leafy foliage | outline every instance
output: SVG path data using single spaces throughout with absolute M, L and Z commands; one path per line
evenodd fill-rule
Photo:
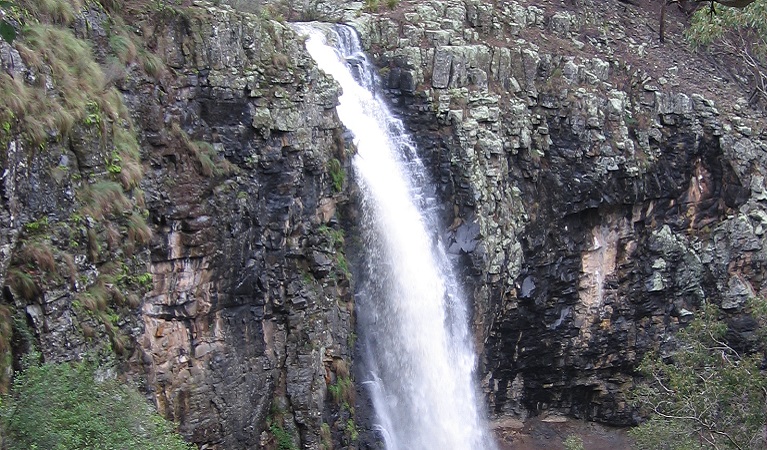
M 345 173 L 341 162 L 338 159 L 334 158 L 328 162 L 328 171 L 330 175 L 332 182 L 333 188 L 335 192 L 340 192 L 343 190 L 343 186 L 345 182 Z
M 293 441 L 293 439 L 289 432 L 276 423 L 272 421 L 269 425 L 269 430 L 276 442 L 278 450 L 297 450 L 297 448 Z
M 677 334 L 677 348 L 668 359 L 656 354 L 647 355 L 640 368 L 648 381 L 634 391 L 634 401 L 651 419 L 630 432 L 639 449 L 674 450 L 707 448 L 726 449 L 765 449 L 764 425 L 767 420 L 767 377 L 760 369 L 762 356 L 758 354 L 749 355 L 737 353 L 726 341 L 727 324 L 717 318 L 717 308 L 707 305 L 689 326 Z M 752 314 L 762 322 L 767 316 L 764 312 L 764 300 L 752 302 Z
M 4 447 L 10 450 L 23 449 L 138 449 L 181 450 L 190 448 L 172 429 L 171 425 L 154 412 L 150 405 L 135 391 L 113 379 L 98 380 L 94 365 L 89 363 L 65 364 L 48 364 L 32 365 L 17 375 L 11 394 L 3 399 L 2 416 Z
M 757 0 L 744 8 L 738 8 L 721 6 L 716 9 L 716 13 L 711 13 L 707 8 L 700 9 L 694 14 L 691 25 L 687 32 L 688 39 L 696 46 L 708 46 L 717 43 L 723 51 L 739 59 L 750 72 L 754 89 L 752 99 L 758 99 L 767 100 L 767 33 L 767 0 Z
M 584 445 L 583 441 L 579 436 L 575 435 L 570 435 L 562 442 L 566 450 L 584 450 Z
M 5 9 L 12 7 L 13 3 L 9 1 L 4 0 L 0 0 L 0 38 L 4 39 L 10 45 L 16 37 L 16 32 L 14 27 L 8 22 L 3 18 L 5 13 Z
M 354 405 L 355 393 L 356 393 L 353 381 L 349 376 L 338 377 L 335 383 L 328 385 L 328 391 L 330 392 L 333 399 L 337 404 L 341 404 Z
M 764 38 L 767 28 L 767 0 L 757 0 L 745 8 L 719 7 L 715 15 L 706 9 L 700 9 L 694 14 L 692 24 L 688 32 L 688 38 L 695 44 L 706 45 L 724 37 L 730 30 L 739 30 L 752 29 Z

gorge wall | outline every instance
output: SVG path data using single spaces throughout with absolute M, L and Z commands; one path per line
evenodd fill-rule
M 480 372 L 492 416 L 527 416 L 551 411 L 618 425 L 630 425 L 638 419 L 624 396 L 633 385 L 636 367 L 647 350 L 662 350 L 668 339 L 705 302 L 717 304 L 728 319 L 733 341 L 748 348 L 756 323 L 744 312 L 747 299 L 763 295 L 764 146 L 763 115 L 749 108 L 743 95 L 716 75 L 716 66 L 699 54 L 657 46 L 651 27 L 654 16 L 641 8 L 617 3 L 606 9 L 590 2 L 514 2 L 499 4 L 441 1 L 416 3 L 394 18 L 356 19 L 380 66 L 387 93 L 408 122 L 441 187 L 450 248 L 464 268 L 464 282 L 474 293 L 476 343 L 484 360 Z
M 140 37 L 125 45 L 144 45 L 157 59 L 129 59 L 119 67 L 110 66 L 121 21 L 94 4 L 80 11 L 70 27 L 54 24 L 41 26 L 94 45 L 94 53 L 83 53 L 105 77 L 98 80 L 121 97 L 124 116 L 111 117 L 94 101 L 89 113 L 77 118 L 69 135 L 48 134 L 32 148 L 22 109 L 6 119 L 3 195 L 3 268 L 6 309 L 15 317 L 13 335 L 17 355 L 35 345 L 49 362 L 76 359 L 95 353 L 103 360 L 118 359 L 117 370 L 146 388 L 164 416 L 178 423 L 184 436 L 206 448 L 255 448 L 272 445 L 270 428 L 316 449 L 322 423 L 335 414 L 343 424 L 350 413 L 331 400 L 327 386 L 349 377 L 353 341 L 353 303 L 338 211 L 347 200 L 345 170 L 347 147 L 335 110 L 338 85 L 316 69 L 300 41 L 285 24 L 203 3 L 183 8 L 149 9 L 138 23 Z M 62 79 L 45 67 L 33 67 L 23 34 L 14 47 L 1 43 L 6 85 L 25 83 L 36 89 L 36 77 L 48 77 L 44 95 L 67 97 Z M 131 168 L 113 124 L 135 132 L 140 148 L 139 167 Z M 136 183 L 120 181 L 130 169 L 138 172 Z M 50 267 L 41 268 L 39 252 L 52 258 Z M 142 298 L 125 299 L 132 290 Z M 92 196 L 102 211 L 94 212 Z M 159 58 L 162 67 L 151 67 Z
M 335 114 L 338 86 L 318 70 L 287 24 L 204 1 L 117 12 L 90 3 L 67 21 L 46 10 L 24 19 L 41 24 L 36 35 L 22 35 L 14 45 L 0 43 L 0 93 L 11 114 L 1 114 L 3 157 L 0 271 L 5 288 L 0 316 L 13 328 L 2 338 L 0 348 L 13 357 L 2 367 L 7 380 L 20 355 L 36 345 L 46 361 L 66 361 L 94 353 L 143 390 L 189 439 L 205 448 L 276 448 L 280 435 L 302 448 L 356 447 L 376 438 L 366 433 L 368 407 L 362 391 L 351 386 L 355 335 L 352 273 L 355 248 L 355 189 L 347 172 L 351 143 Z M 766 216 L 764 119 L 703 55 L 656 46 L 647 11 L 615 1 L 608 10 L 591 3 L 446 1 L 403 2 L 393 11 L 366 12 L 361 3 L 307 3 L 293 11 L 298 17 L 353 22 L 380 69 L 383 90 L 415 136 L 442 199 L 446 239 L 473 303 L 480 378 L 492 418 L 528 416 L 551 411 L 618 425 L 630 425 L 637 420 L 625 397 L 644 352 L 658 348 L 706 302 L 716 303 L 729 318 L 730 332 L 746 347 L 756 324 L 743 312 L 748 298 L 763 295 Z M 55 67 L 61 60 L 93 78 L 93 89 L 76 85 Z M 65 40 L 69 51 L 43 52 L 45 39 Z

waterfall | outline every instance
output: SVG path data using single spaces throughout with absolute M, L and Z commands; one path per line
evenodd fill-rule
M 449 450 L 494 449 L 495 445 L 486 430 L 473 378 L 476 362 L 471 341 L 466 303 L 457 284 L 437 231 L 446 228 L 436 219 L 436 201 L 425 170 L 401 121 L 391 114 L 383 100 L 375 95 L 375 78 L 373 69 L 362 51 L 355 31 L 347 26 L 296 24 L 298 31 L 307 35 L 306 48 L 321 69 L 335 79 L 343 89 L 337 108 L 338 117 L 352 133 L 358 151 L 353 158 L 354 175 L 361 190 L 362 223 L 365 254 L 364 264 L 357 278 L 356 307 L 359 333 L 367 379 L 361 380 L 370 392 L 376 415 L 376 426 L 388 450 Z

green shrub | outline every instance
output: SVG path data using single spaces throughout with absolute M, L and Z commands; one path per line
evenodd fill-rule
M 320 428 L 320 450 L 332 450 L 333 448 L 332 433 L 329 424 L 323 422 Z
M 359 438 L 359 432 L 357 428 L 356 424 L 352 418 L 349 418 L 347 421 L 345 430 L 348 438 L 352 441 L 357 441 Z
M 269 431 L 273 437 L 276 442 L 278 450 L 297 450 L 297 448 L 290 433 L 284 429 L 284 428 L 272 420 L 269 425 Z
M 351 274 L 348 261 L 347 260 L 344 253 L 340 252 L 336 252 L 336 270 L 350 280 Z
M 757 333 L 758 344 L 753 353 L 734 350 L 728 341 L 728 325 L 716 306 L 706 305 L 697 312 L 695 319 L 675 336 L 676 349 L 667 356 L 656 352 L 646 355 L 640 367 L 645 380 L 633 390 L 633 402 L 650 419 L 630 432 L 637 448 L 643 450 L 682 450 L 704 448 L 765 449 L 764 425 L 767 418 L 765 403 L 767 396 L 767 377 L 761 367 L 767 340 L 763 334 L 767 323 L 767 302 L 756 297 L 748 302 L 748 312 L 761 325 Z
M 331 177 L 332 182 L 335 192 L 341 192 L 345 181 L 345 172 L 343 171 L 343 167 L 341 163 L 338 159 L 334 158 L 328 162 L 328 170 Z
M 45 229 L 48 225 L 48 217 L 43 217 L 39 219 L 25 224 L 24 227 L 25 231 L 32 233 L 40 231 Z
M 338 249 L 342 249 L 345 241 L 344 233 L 344 229 L 335 229 L 323 224 L 318 227 L 319 231 L 326 236 L 331 242 L 334 248 Z
M 12 24 L 3 19 L 0 19 L 0 37 L 9 44 L 12 44 L 17 34 Z M 6 14 L 5 9 L 11 10 L 10 9 L 15 6 L 12 2 L 5 0 L 0 0 L 0 16 L 5 17 Z
M 380 4 L 379 0 L 364 0 L 364 7 L 365 11 L 370 12 L 376 12 L 380 9 Z
M 336 404 L 341 404 L 345 403 L 352 406 L 354 403 L 356 391 L 351 377 L 347 376 L 341 376 L 337 378 L 336 382 L 328 386 L 328 390 Z
M 584 446 L 583 441 L 579 436 L 575 435 L 569 435 L 563 442 L 564 446 L 566 450 L 584 450 Z
M 60 364 L 47 363 L 42 365 L 32 365 L 17 374 L 10 395 L 4 397 L 0 418 L 3 429 L 4 447 L 10 450 L 43 449 L 59 450 L 90 449 L 104 450 L 131 449 L 178 450 L 190 448 L 163 418 L 159 416 L 137 391 L 113 379 L 99 380 L 94 365 L 90 363 Z

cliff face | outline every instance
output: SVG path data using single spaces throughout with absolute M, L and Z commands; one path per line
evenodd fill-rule
M 120 374 L 140 384 L 189 439 L 208 448 L 276 448 L 280 436 L 305 448 L 356 445 L 354 392 L 349 373 L 355 337 L 352 292 L 342 222 L 354 238 L 353 182 L 346 174 L 349 145 L 334 110 L 339 87 L 313 65 L 298 37 L 283 23 L 203 2 L 129 12 L 130 26 L 116 19 L 120 15 L 91 5 L 66 23 L 52 24 L 48 12 L 35 17 L 48 28 L 11 46 L 0 42 L 0 93 L 13 114 L 2 114 L 3 162 L 0 270 L 5 286 L 0 317 L 14 329 L 0 340 L 0 349 L 17 356 L 36 345 L 47 360 L 70 360 L 94 353 L 117 361 Z M 615 424 L 631 424 L 635 419 L 624 398 L 643 353 L 657 348 L 705 302 L 717 303 L 730 318 L 731 334 L 745 347 L 755 326 L 742 309 L 750 297 L 763 295 L 765 242 L 764 119 L 724 83 L 712 83 L 714 67 L 698 55 L 648 45 L 658 38 L 646 30 L 647 12 L 615 1 L 606 10 L 584 1 L 570 11 L 560 5 L 448 0 L 403 2 L 396 11 L 367 14 L 359 3 L 306 5 L 302 15 L 354 22 L 379 68 L 385 92 L 411 129 L 444 202 L 445 236 L 473 303 L 480 376 L 492 417 L 523 417 L 550 410 Z M 92 86 L 75 85 L 55 67 L 58 60 L 94 78 Z M 71 44 L 61 55 L 44 53 L 46 39 L 62 42 Z M 357 401 L 358 414 L 365 415 L 365 401 Z
M 748 347 L 755 324 L 743 311 L 748 298 L 763 295 L 764 205 L 764 151 L 763 116 L 748 107 L 736 89 L 713 82 L 717 68 L 700 56 L 683 51 L 683 42 L 673 51 L 649 44 L 658 39 L 644 26 L 656 18 L 640 8 L 617 3 L 606 9 L 585 1 L 568 11 L 565 6 L 449 1 L 412 4 L 388 18 L 357 18 L 358 24 L 380 66 L 387 93 L 405 117 L 430 165 L 445 201 L 446 233 L 452 253 L 462 262 L 464 281 L 474 294 L 476 343 L 483 361 L 480 373 L 492 415 L 525 417 L 550 410 L 624 426 L 636 420 L 624 396 L 633 384 L 634 369 L 648 350 L 662 348 L 669 335 L 690 319 L 703 302 L 718 304 L 729 319 L 731 336 L 743 347 Z
M 235 15 L 231 11 L 210 9 L 195 16 L 159 22 L 149 41 L 177 73 L 167 90 L 170 99 L 151 95 L 155 86 L 138 87 L 132 94 L 143 127 L 150 130 L 153 124 L 177 120 L 194 138 L 212 143 L 235 166 L 234 175 L 213 184 L 194 174 L 185 159 L 174 154 L 172 141 L 161 131 L 146 138 L 155 151 L 149 158 L 148 207 L 157 231 L 149 267 L 155 283 L 142 308 L 144 331 L 140 340 L 150 385 L 155 387 L 161 411 L 182 423 L 195 442 L 220 442 L 226 449 L 262 445 L 260 434 L 267 416 L 285 415 L 283 427 L 297 429 L 303 443 L 317 446 L 332 372 L 349 361 L 353 306 L 347 271 L 341 264 L 344 232 L 332 229 L 338 226 L 337 204 L 344 201 L 340 177 L 347 151 L 334 109 L 338 93 L 334 82 L 316 70 L 295 35 L 283 24 Z
M 321 424 L 340 414 L 344 423 L 350 414 L 330 398 L 327 387 L 347 377 L 353 336 L 353 306 L 338 211 L 346 201 L 345 166 L 347 147 L 334 109 L 338 94 L 337 84 L 316 69 L 295 34 L 284 24 L 206 4 L 148 11 L 139 23 L 140 37 L 128 37 L 143 52 L 151 52 L 168 66 L 146 69 L 155 59 L 127 62 L 107 86 L 122 96 L 126 116 L 99 116 L 100 127 L 91 125 L 97 118 L 78 117 L 68 135 L 46 135 L 38 151 L 30 149 L 22 116 L 10 117 L 5 142 L 3 274 L 7 276 L 6 307 L 17 317 L 14 337 L 32 335 L 24 345 L 37 344 L 46 360 L 69 360 L 93 351 L 110 360 L 109 348 L 120 344 L 119 370 L 148 389 L 163 415 L 179 423 L 181 432 L 196 443 L 211 448 L 253 448 L 270 445 L 278 432 L 316 448 L 319 444 Z M 138 182 L 125 186 L 126 210 L 106 212 L 102 221 L 88 206 L 88 189 L 118 181 L 128 170 L 126 157 L 115 155 L 121 145 L 107 128 L 119 123 L 132 131 L 140 144 Z M 95 46 L 93 62 L 101 72 L 118 70 L 108 65 L 120 22 L 102 9 L 90 9 L 72 24 L 78 36 Z M 27 41 L 23 34 L 14 48 L 2 43 L 4 69 L 16 75 L 15 82 L 33 84 L 33 78 L 48 69 L 32 67 L 22 47 Z M 65 259 L 74 261 L 71 283 L 20 260 L 33 238 L 55 257 L 51 272 L 56 272 Z M 125 222 L 133 207 L 146 224 L 138 231 Z M 97 289 L 104 294 L 97 305 L 84 304 L 85 295 Z M 53 76 L 45 95 L 60 95 L 62 82 Z M 124 200 L 116 194 L 104 198 L 104 209 Z M 129 254 L 124 245 L 136 233 L 142 233 Z M 143 296 L 130 302 L 116 299 L 133 291 Z M 13 276 L 32 282 L 28 294 Z

